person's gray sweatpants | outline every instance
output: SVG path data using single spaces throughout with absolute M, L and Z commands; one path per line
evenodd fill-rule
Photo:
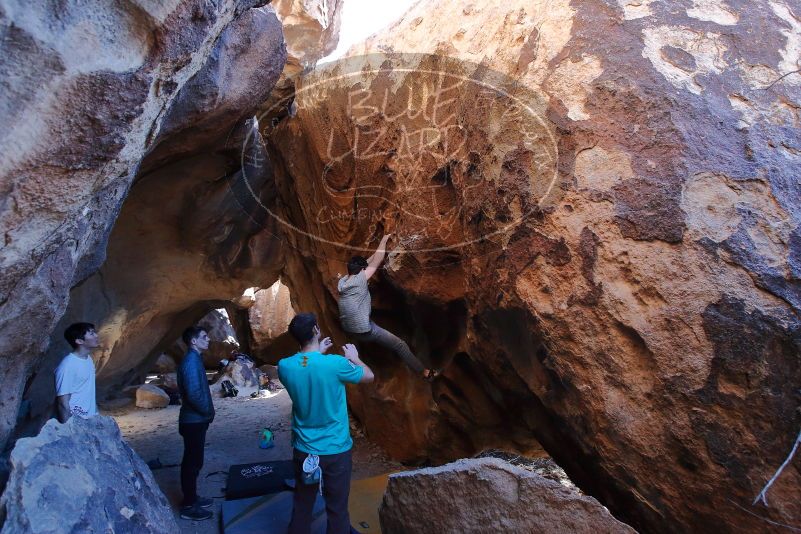
M 401 339 L 390 332 L 378 326 L 372 321 L 370 321 L 371 331 L 363 333 L 348 333 L 349 336 L 360 342 L 368 342 L 375 343 L 392 351 L 409 367 L 418 373 L 422 373 L 425 368 L 421 362 L 411 351 L 406 343 Z

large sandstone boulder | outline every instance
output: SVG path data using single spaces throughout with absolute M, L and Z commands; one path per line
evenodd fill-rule
M 258 387 L 260 384 L 260 377 L 262 372 L 259 368 L 255 366 L 253 361 L 243 358 L 238 358 L 229 363 L 223 370 L 216 383 L 220 383 L 221 380 L 230 380 L 233 385 L 240 387 Z
M 144 462 L 124 441 L 114 420 L 110 417 L 98 416 L 90 419 L 72 417 L 64 426 L 52 418 L 42 429 L 38 436 L 18 440 L 11 454 L 11 474 L 0 502 L 5 518 L 1 534 L 83 534 L 89 532 L 172 534 L 180 530 L 167 501 Z
M 227 313 L 223 313 L 219 310 L 211 310 L 205 317 L 197 323 L 206 329 L 210 338 L 209 348 L 202 355 L 205 367 L 209 369 L 216 369 L 222 359 L 229 359 L 234 351 L 240 350 L 240 345 L 237 340 L 235 331 L 231 323 Z
M 6 75 L 0 152 L 10 155 L 0 167 L 0 228 L 5 240 L 0 262 L 0 344 L 8 396 L 0 406 L 0 443 L 17 419 L 24 384 L 30 404 L 52 401 L 52 372 L 26 380 L 51 331 L 55 331 L 43 370 L 67 352 L 59 333 L 69 321 L 97 321 L 104 348 L 97 355 L 99 391 L 138 379 L 188 325 L 249 287 L 268 287 L 282 276 L 300 309 L 314 311 L 338 347 L 348 339 L 338 331 L 335 284 L 349 254 L 371 254 L 383 231 L 394 233 L 388 265 L 372 281 L 375 321 L 405 338 L 423 360 L 444 369 L 443 377 L 429 386 L 385 352 L 370 346 L 363 354 L 380 378 L 375 385 L 351 388 L 349 400 L 370 436 L 400 459 L 445 461 L 494 446 L 525 451 L 545 446 L 579 486 L 628 522 L 647 531 L 758 531 L 772 524 L 794 525 L 801 514 L 799 471 L 785 468 L 761 507 L 750 504 L 790 451 L 801 424 L 796 392 L 801 380 L 799 150 L 798 12 L 783 1 L 597 2 L 593 0 L 420 2 L 395 26 L 358 50 L 378 54 L 299 76 L 278 93 L 297 87 L 267 121 L 244 120 L 266 99 L 284 65 L 284 42 L 274 10 L 249 1 L 187 2 L 109 7 L 66 1 L 54 15 L 41 3 L 4 2 L 1 69 Z M 258 129 L 269 135 L 269 155 Z
M 274 0 L 270 3 L 283 25 L 285 38 L 287 43 L 287 65 L 285 71 L 285 76 L 292 77 L 306 67 L 313 67 L 318 60 L 330 53 L 337 47 L 341 17 L 342 0 Z
M 16 421 L 23 390 L 54 329 L 58 331 L 46 360 L 55 360 L 66 353 L 60 332 L 71 317 L 63 319 L 70 290 L 98 270 L 106 257 L 106 245 L 146 153 L 159 144 L 165 154 L 185 154 L 209 148 L 186 143 L 212 143 L 231 132 L 232 125 L 251 114 L 268 93 L 280 73 L 286 57 L 280 23 L 264 0 L 224 0 L 217 2 L 178 0 L 169 2 L 127 2 L 120 5 L 100 2 L 64 1 L 55 8 L 47 2 L 5 2 L 0 10 L 0 24 L 5 31 L 0 47 L 0 68 L 4 81 L 0 89 L 0 118 L 5 130 L 0 137 L 0 152 L 6 155 L 0 165 L 0 232 L 4 237 L 0 266 L 0 349 L 7 381 L 5 401 L 0 406 L 0 444 L 4 444 Z M 99 323 L 104 344 L 111 352 L 130 321 L 148 333 L 128 346 L 143 361 L 142 347 L 153 348 L 169 327 L 158 313 L 173 314 L 198 302 L 193 296 L 187 304 L 168 290 L 160 295 L 172 306 L 147 302 L 147 271 L 129 263 L 124 268 L 131 276 L 124 291 L 103 298 L 103 283 L 96 280 L 75 295 L 78 317 Z M 150 243 L 131 252 L 142 261 L 158 249 L 147 227 L 134 223 Z M 115 378 L 128 380 L 143 372 L 126 362 L 108 372 Z M 180 187 L 158 198 L 157 206 L 182 204 Z M 30 385 L 31 401 L 47 400 L 50 388 L 44 383 Z M 128 299 L 145 305 L 141 314 L 119 303 Z M 100 377 L 108 352 L 97 361 Z M 41 406 L 32 411 L 46 415 L 50 406 Z M 156 153 L 152 159 L 156 164 L 165 159 Z
M 169 405 L 170 401 L 170 397 L 163 389 L 151 384 L 142 384 L 136 391 L 136 406 L 140 408 L 145 408 L 149 409 L 158 408 L 163 408 Z
M 59 325 L 89 317 L 98 322 L 104 349 L 96 358 L 100 393 L 147 371 L 160 353 L 170 348 L 185 327 L 200 321 L 212 310 L 223 307 L 249 286 L 270 286 L 278 277 L 281 255 L 280 242 L 265 229 L 264 219 L 253 218 L 251 204 L 269 205 L 274 194 L 269 186 L 272 169 L 252 114 L 270 92 L 281 71 L 286 56 L 280 23 L 269 6 L 253 10 L 232 24 L 195 75 L 197 81 L 183 87 L 184 94 L 168 111 L 169 126 L 143 161 L 135 186 L 130 190 L 109 239 L 106 261 L 101 270 L 71 292 L 71 303 Z M 232 346 L 226 333 L 209 357 L 214 368 L 221 357 L 228 357 Z M 249 187 L 263 194 L 256 200 L 241 193 Z M 63 350 L 57 335 L 53 335 L 53 350 Z
M 363 352 L 379 377 L 374 385 L 350 389 L 352 407 L 370 435 L 400 459 L 447 461 L 494 445 L 524 451 L 544 446 L 585 493 L 592 494 L 628 523 L 647 531 L 759 531 L 774 523 L 798 525 L 800 471 L 786 468 L 769 492 L 769 506 L 751 504 L 792 448 L 801 424 L 797 392 L 801 377 L 801 190 L 798 13 L 785 2 L 597 2 L 590 0 L 458 2 L 419 2 L 396 25 L 352 52 L 359 55 L 297 79 L 297 116 L 280 124 L 270 137 L 288 243 L 297 253 L 286 258 L 285 277 L 298 309 L 320 311 L 321 328 L 342 343 L 336 308 L 336 280 L 350 254 L 370 254 L 384 232 L 394 233 L 387 266 L 371 281 L 375 321 L 403 337 L 423 360 L 444 368 L 443 377 L 428 387 L 388 354 L 370 346 Z
M 5 236 L 0 289 L 0 355 L 15 355 L 5 369 L 11 385 L 8 398 L 0 407 L 0 446 L 16 421 L 24 384 L 29 416 L 42 422 L 52 408 L 52 368 L 68 350 L 59 332 L 73 320 L 98 322 L 105 349 L 96 357 L 100 395 L 120 384 L 136 383 L 187 326 L 251 286 L 269 287 L 278 277 L 282 261 L 280 243 L 261 214 L 254 217 L 253 200 L 243 190 L 256 190 L 259 206 L 271 205 L 270 166 L 259 135 L 251 133 L 255 121 L 243 122 L 267 99 L 284 68 L 289 47 L 293 74 L 335 48 L 341 2 L 275 2 L 275 8 L 262 0 L 226 0 L 210 3 L 180 0 L 162 5 L 110 7 L 71 1 L 59 6 L 57 18 L 41 1 L 26 7 L 13 2 L 0 8 L 0 20 L 14 33 L 1 43 L 0 69 L 10 75 L 2 87 L 3 119 L 7 134 L 0 139 L 4 153 L 13 154 L 0 173 L 9 201 L 0 204 L 0 228 Z M 105 260 L 109 241 L 107 272 L 91 276 Z M 44 358 L 33 357 L 46 349 L 48 333 L 54 331 Z M 68 177 L 70 194 L 64 197 L 64 180 Z
M 460 460 L 440 467 L 391 474 L 379 512 L 382 531 L 388 534 L 400 534 L 408 532 L 423 534 L 448 534 L 501 532 L 555 534 L 559 533 L 594 534 L 601 532 L 607 534 L 620 533 L 635 534 L 633 529 L 617 520 L 597 501 L 559 483 L 495 458 Z
M 253 343 L 257 346 L 267 344 L 286 332 L 290 321 L 294 317 L 295 312 L 292 306 L 289 288 L 279 280 L 270 287 L 255 292 L 254 297 L 255 301 L 248 311 L 253 337 Z
M 295 79 L 305 69 L 313 68 L 317 61 L 335 50 L 338 42 L 343 0 L 273 0 L 271 4 L 282 23 L 287 46 L 287 61 L 283 72 L 270 96 L 262 105 L 260 109 L 266 124 L 272 124 L 273 120 L 284 118 L 290 113 L 290 104 L 276 105 L 284 99 L 290 98 L 294 90 Z
M 288 325 L 295 314 L 292 304 L 289 288 L 279 280 L 269 288 L 259 290 L 254 294 L 255 304 L 248 309 L 248 314 L 251 331 L 251 352 L 254 357 L 262 361 L 276 362 L 281 358 L 297 351 L 297 343 L 287 332 Z

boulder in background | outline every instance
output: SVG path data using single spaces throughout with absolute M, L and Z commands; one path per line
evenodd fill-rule
M 164 408 L 170 404 L 170 397 L 163 389 L 151 384 L 145 384 L 136 389 L 136 406 L 140 408 Z
M 161 382 L 161 388 L 166 391 L 171 390 L 178 391 L 177 377 L 177 373 L 172 372 L 170 373 L 166 373 L 160 376 Z
M 255 367 L 254 363 L 250 360 L 245 358 L 238 358 L 228 364 L 219 376 L 221 380 L 229 379 L 236 387 L 258 387 L 260 383 L 259 378 L 262 372 L 259 368 Z
M 273 365 L 266 364 L 258 367 L 259 370 L 270 378 L 270 380 L 279 380 L 278 375 L 277 366 Z

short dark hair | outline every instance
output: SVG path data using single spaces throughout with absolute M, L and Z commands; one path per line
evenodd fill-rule
M 77 349 L 79 345 L 76 342 L 76 340 L 83 340 L 84 336 L 91 330 L 95 330 L 95 325 L 85 322 L 81 322 L 77 323 L 74 323 L 68 326 L 64 332 L 64 337 L 73 349 Z
M 191 346 L 191 341 L 199 336 L 202 331 L 208 333 L 206 329 L 200 326 L 190 326 L 183 331 L 182 338 L 187 347 Z
M 288 328 L 289 333 L 302 345 L 306 343 L 312 339 L 314 335 L 313 329 L 317 324 L 316 316 L 312 313 L 298 313 L 291 321 Z
M 349 260 L 347 264 L 348 274 L 353 275 L 357 274 L 363 270 L 368 267 L 368 263 L 367 259 L 362 256 L 356 255 Z

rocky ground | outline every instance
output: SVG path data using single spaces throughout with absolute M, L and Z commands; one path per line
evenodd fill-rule
M 194 522 L 178 519 L 182 534 L 211 534 L 220 532 L 220 513 L 224 495 L 228 470 L 230 465 L 291 458 L 290 423 L 291 402 L 285 390 L 280 390 L 268 398 L 251 399 L 249 395 L 254 389 L 240 388 L 239 396 L 235 398 L 215 398 L 216 417 L 207 434 L 205 464 L 198 481 L 199 493 L 214 499 L 215 518 L 204 522 Z M 135 408 L 132 402 L 101 407 L 103 414 L 113 416 L 130 446 L 147 462 L 158 459 L 164 467 L 153 470 L 154 477 L 173 507 L 176 517 L 181 497 L 179 478 L 179 468 L 182 452 L 182 441 L 177 431 L 179 405 L 153 410 Z M 401 470 L 403 466 L 388 459 L 381 449 L 367 440 L 361 432 L 354 431 L 354 479 L 368 478 L 382 473 Z M 274 431 L 276 447 L 262 451 L 258 446 L 259 432 L 264 426 Z

